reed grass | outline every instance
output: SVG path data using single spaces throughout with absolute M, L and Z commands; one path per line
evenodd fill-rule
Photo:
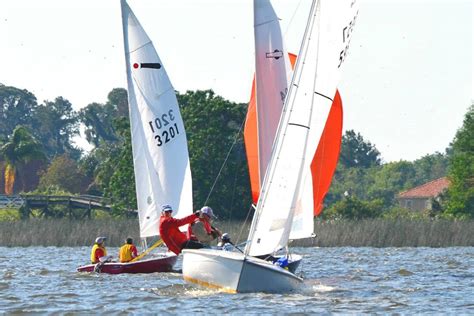
M 399 219 L 395 220 L 371 219 L 372 220 L 352 221 L 316 221 L 315 226 L 316 238 L 295 241 L 292 246 L 309 246 L 332 247 L 348 246 L 357 247 L 367 246 L 368 247 L 440 247 L 463 246 L 474 246 L 474 221 L 424 220 L 419 220 Z
M 89 246 L 93 244 L 96 237 L 101 236 L 107 236 L 107 246 L 120 246 L 128 236 L 135 237 L 137 241 L 139 237 L 139 229 L 137 220 L 86 220 L 82 221 L 63 219 L 29 219 L 31 220 L 8 222 L 0 222 L 0 246 L 15 246 L 21 247 L 34 246 Z
M 434 221 L 410 220 L 387 220 L 376 219 L 360 221 L 315 221 L 316 238 L 294 241 L 291 246 L 306 246 L 335 247 L 348 246 L 359 247 L 363 246 L 376 247 L 433 247 L 474 246 L 474 221 L 458 221 L 438 220 Z M 136 219 L 106 220 L 86 220 L 82 221 L 62 219 L 32 219 L 25 221 L 6 221 L 0 222 L 0 246 L 16 247 L 39 246 L 90 246 L 97 236 L 108 236 L 107 245 L 113 247 L 120 246 L 126 237 L 130 236 L 138 241 L 139 237 L 138 223 Z M 218 222 L 214 224 L 223 232 L 228 232 L 235 243 L 244 241 L 248 235 L 249 223 L 239 222 Z

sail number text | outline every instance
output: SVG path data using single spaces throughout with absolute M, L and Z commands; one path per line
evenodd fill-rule
M 173 122 L 175 119 L 173 112 L 173 110 L 169 110 L 167 113 L 163 114 L 159 117 L 158 117 L 151 121 L 149 121 L 149 125 L 153 134 L 155 134 L 154 137 L 157 146 L 161 146 L 169 142 L 180 133 L 177 123 Z
M 358 13 L 358 11 L 353 18 L 348 24 L 348 25 L 343 28 L 342 33 L 343 40 L 342 42 L 344 46 L 344 47 L 341 51 L 339 57 L 339 61 L 338 68 L 342 65 L 343 61 L 344 61 L 348 51 L 351 37 Z

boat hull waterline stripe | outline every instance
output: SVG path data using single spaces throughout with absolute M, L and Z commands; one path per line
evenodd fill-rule
M 192 283 L 205 287 L 215 289 L 217 289 L 223 292 L 231 294 L 236 294 L 237 292 L 236 290 L 218 285 L 190 277 L 186 276 L 183 276 L 184 280 L 188 282 Z

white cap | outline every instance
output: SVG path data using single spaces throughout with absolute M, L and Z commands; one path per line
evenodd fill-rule
M 162 212 L 172 212 L 173 210 L 171 206 L 167 204 L 163 205 L 162 206 Z
M 206 206 L 202 207 L 200 211 L 201 211 L 201 214 L 204 214 L 208 216 L 209 217 L 215 217 L 213 213 L 213 211 L 209 206 Z
M 226 240 L 230 240 L 230 237 L 228 233 L 224 233 L 223 235 L 222 233 L 221 240 L 226 241 Z
M 107 238 L 108 237 L 98 237 L 95 239 L 95 243 L 100 244 L 104 242 Z

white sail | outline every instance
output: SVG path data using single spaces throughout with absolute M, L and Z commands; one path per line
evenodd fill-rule
M 164 67 L 152 43 L 125 0 L 121 0 L 125 55 L 127 73 L 128 91 L 134 167 L 140 228 L 140 237 L 146 237 L 159 235 L 159 229 L 158 224 L 161 211 L 161 205 L 168 204 L 174 208 L 174 216 L 181 217 L 192 214 L 192 184 L 186 136 L 175 93 Z
M 350 37 L 357 13 L 357 0 L 321 0 L 313 2 L 307 26 L 287 98 L 285 102 L 284 111 L 278 130 L 278 135 L 274 147 L 271 160 L 257 206 L 256 215 L 249 237 L 250 242 L 246 248 L 246 253 L 253 256 L 272 253 L 286 246 L 293 226 L 306 224 L 303 222 L 293 222 L 295 214 L 308 222 L 308 216 L 303 212 L 314 209 L 305 203 L 312 200 L 311 192 L 306 187 L 311 180 L 309 173 L 310 163 L 320 138 L 335 94 L 341 67 L 348 49 Z M 312 234 L 312 223 L 305 223 L 311 225 Z M 312 212 L 310 216 L 312 222 Z
M 318 51 L 318 61 L 316 68 L 321 76 L 316 82 L 315 91 L 326 97 L 330 102 L 321 103 L 315 111 L 311 118 L 310 128 L 308 138 L 302 182 L 303 183 L 295 202 L 295 209 L 290 238 L 295 239 L 310 237 L 314 231 L 314 224 L 313 220 L 308 220 L 313 218 L 313 180 L 309 164 L 310 164 L 319 142 L 334 96 L 336 88 L 340 78 L 341 68 L 348 50 L 352 32 L 356 19 L 358 11 L 358 2 L 351 0 L 340 0 L 336 1 L 322 1 L 319 9 L 320 15 L 319 25 L 324 26 L 320 31 L 319 42 L 324 44 Z
M 284 102 L 288 89 L 288 85 L 291 78 L 291 68 L 289 58 L 283 42 L 279 21 L 273 8 L 269 0 L 254 0 L 254 24 L 255 46 L 255 59 L 256 69 L 255 73 L 257 121 L 258 139 L 259 175 L 261 185 L 271 157 L 272 148 L 280 119 Z

